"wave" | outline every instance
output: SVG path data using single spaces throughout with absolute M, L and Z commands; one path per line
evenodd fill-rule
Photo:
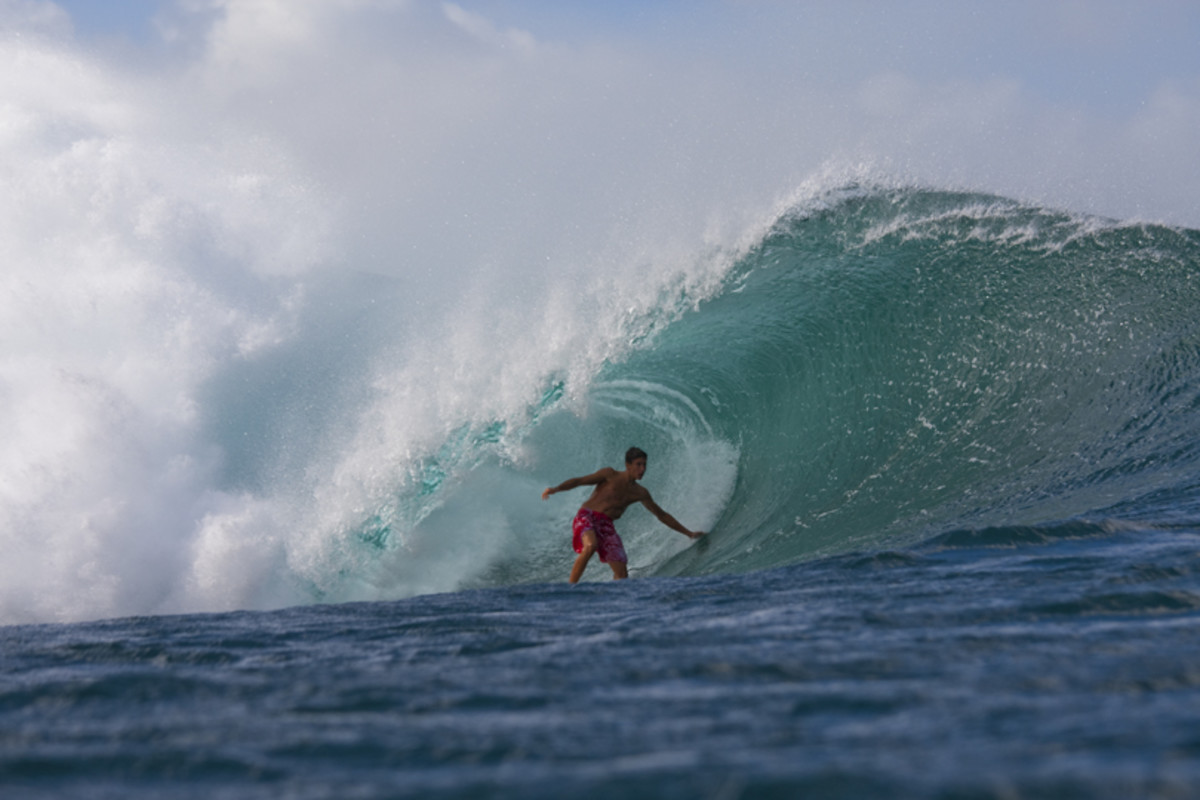
M 846 191 L 826 208 L 789 212 L 731 272 L 724 290 L 663 334 L 655 346 L 610 369 L 624 380 L 654 375 L 661 384 L 689 391 L 716 436 L 737 446 L 737 488 L 722 510 L 709 547 L 691 549 L 658 568 L 664 572 L 685 573 L 766 567 L 822 553 L 910 544 L 953 529 L 1040 524 L 1083 516 L 1149 518 L 1192 513 L 1195 506 L 1200 410 L 1200 330 L 1192 310 L 1199 299 L 1200 235 L 1193 231 L 1082 218 L 985 195 L 914 189 Z
M 693 544 L 635 508 L 620 521 L 634 576 L 747 572 L 847 552 L 886 553 L 989 529 L 1009 538 L 1124 520 L 1147 525 L 1188 525 L 1200 520 L 1200 322 L 1200 232 L 1082 217 L 984 194 L 851 183 L 798 200 L 739 246 L 664 265 L 643 264 L 565 293 L 561 282 L 499 315 L 473 293 L 443 320 L 433 311 L 397 324 L 395 309 L 407 307 L 405 282 L 377 276 L 308 287 L 307 302 L 280 323 L 292 332 L 211 370 L 196 394 L 200 429 L 189 433 L 212 466 L 192 464 L 188 485 L 171 494 L 138 498 L 132 477 L 107 529 L 94 513 L 74 535 L 66 512 L 20 517 L 35 532 L 53 526 L 64 562 L 50 567 L 51 592 L 38 568 L 6 590 L 2 617 L 20 620 L 275 606 L 312 602 L 391 598 L 474 587 L 563 580 L 570 563 L 568 524 L 580 495 L 539 500 L 542 487 L 616 463 L 631 444 L 651 453 L 645 483 L 663 507 L 709 536 Z M 150 428 L 137 434 L 152 445 L 147 465 L 176 445 Z M 15 557 L 26 566 L 43 563 L 27 545 Z M 63 588 L 77 579 L 92 583 L 76 598 Z M 127 564 L 120 552 L 143 544 L 149 548 Z
M 987 195 L 919 189 L 850 186 L 786 213 L 727 271 L 718 287 L 685 310 L 662 308 L 664 320 L 629 353 L 605 363 L 577 403 L 564 399 L 563 383 L 551 383 L 522 430 L 505 433 L 500 425 L 458 433 L 424 468 L 419 488 L 391 509 L 417 502 L 438 510 L 405 529 L 373 520 L 358 535 L 378 549 L 390 575 L 432 541 L 464 543 L 495 535 L 501 544 L 484 546 L 486 567 L 461 576 L 466 586 L 561 578 L 569 560 L 564 531 L 572 507 L 537 508 L 524 500 L 546 485 L 617 461 L 633 443 L 652 453 L 646 482 L 661 504 L 692 527 L 711 528 L 711 535 L 694 546 L 636 511 L 621 520 L 635 574 L 695 574 L 768 568 L 828 554 L 909 546 L 938 537 L 1039 536 L 1038 527 L 1081 518 L 1194 521 L 1200 441 L 1200 332 L 1192 310 L 1199 300 L 1200 235 L 1192 231 L 1079 217 Z

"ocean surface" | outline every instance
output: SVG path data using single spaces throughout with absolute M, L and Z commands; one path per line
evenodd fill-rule
M 117 432 L 132 418 L 142 433 L 103 492 L 48 457 L 36 471 L 38 502 L 6 493 L 5 526 L 22 525 L 56 547 L 10 552 L 0 613 L 0 792 L 5 798 L 776 797 L 1072 798 L 1195 797 L 1200 790 L 1200 231 L 1075 215 L 985 194 L 851 182 L 808 193 L 733 247 L 698 255 L 604 304 L 594 292 L 507 312 L 421 341 L 438 350 L 426 362 L 387 313 L 409 288 L 384 276 L 344 277 L 312 296 L 276 344 L 248 350 L 192 383 L 193 426 L 147 425 L 133 401 L 95 422 Z M 585 491 L 538 499 L 544 487 L 618 463 L 631 444 L 650 452 L 645 484 L 664 508 L 708 537 L 692 543 L 634 507 L 620 521 L 633 579 L 615 584 L 598 562 L 572 587 L 569 522 Z M 572 333 L 536 352 L 506 333 L 543 323 Z M 80 398 L 96 384 L 61 382 Z M 96 434 L 90 454 L 117 440 Z

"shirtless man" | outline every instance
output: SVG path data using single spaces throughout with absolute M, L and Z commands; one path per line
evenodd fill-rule
M 543 500 L 556 493 L 587 485 L 597 486 L 573 520 L 573 546 L 578 555 L 569 577 L 570 583 L 578 583 L 593 553 L 599 553 L 601 562 L 610 564 L 615 579 L 627 579 L 627 558 L 622 542 L 613 525 L 613 520 L 618 519 L 631 504 L 640 502 L 665 525 L 691 538 L 698 538 L 705 533 L 691 531 L 656 504 L 647 490 L 636 482 L 644 476 L 647 464 L 647 453 L 633 446 L 625 455 L 625 471 L 619 472 L 607 467 L 587 476 L 569 479 L 555 487 L 545 489 L 542 495 Z

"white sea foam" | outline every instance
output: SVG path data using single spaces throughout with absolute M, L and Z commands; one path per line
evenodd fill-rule
M 459 427 L 489 424 L 520 425 L 549 381 L 559 380 L 576 403 L 597 367 L 646 335 L 664 304 L 693 302 L 712 288 L 726 263 L 722 244 L 742 223 L 689 222 L 684 210 L 644 192 L 601 213 L 605 201 L 574 189 L 557 198 L 542 194 L 549 177 L 535 175 L 530 191 L 498 196 L 514 159 L 538 169 L 533 140 L 508 159 L 491 150 L 458 175 L 416 174 L 416 165 L 446 144 L 441 127 L 488 107 L 474 82 L 505 42 L 479 41 L 480 25 L 456 12 L 434 20 L 419 9 L 396 30 L 410 43 L 432 30 L 451 40 L 425 56 L 403 55 L 380 72 L 382 45 L 351 55 L 368 38 L 371 8 L 289 7 L 286 26 L 269 25 L 268 8 L 232 3 L 193 43 L 200 55 L 157 76 L 81 50 L 60 30 L 32 26 L 0 38 L 0 166 L 9 188 L 0 198 L 0 422 L 5 444 L 0 476 L 0 621 L 62 620 L 135 613 L 233 608 L 450 589 L 485 565 L 495 545 L 479 542 L 471 523 L 506 541 L 504 518 L 474 521 L 471 509 L 502 502 L 513 486 L 463 476 L 472 463 L 447 463 L 450 484 L 391 530 L 381 552 L 364 552 L 354 537 L 366 518 L 397 501 Z M 439 107 L 440 120 L 400 124 L 428 102 Z M 354 282 L 362 269 L 381 273 L 382 294 Z M 441 499 L 454 488 L 477 499 L 454 510 Z M 389 107 L 379 99 L 407 89 L 423 96 Z M 381 109 L 391 122 L 362 127 L 373 109 Z M 341 66 L 335 80 L 323 79 L 327 55 Z M 501 70 L 529 70 L 527 51 Z M 419 73 L 446 56 L 450 59 L 438 76 Z M 375 86 L 343 89 L 367 74 Z M 435 102 L 439 82 L 456 96 Z M 540 72 L 513 81 L 523 92 Z M 288 106 L 266 115 L 262 103 Z
M 0 463 L 0 533 L 7 553 L 0 582 L 0 619 L 8 621 L 74 618 L 160 609 L 178 594 L 193 559 L 189 548 L 208 520 L 239 501 L 214 485 L 221 449 L 199 433 L 198 390 L 216 369 L 285 336 L 290 305 L 263 281 L 282 264 L 304 268 L 296 253 L 320 254 L 321 217 L 286 174 L 237 141 L 218 136 L 206 142 L 213 152 L 198 162 L 195 141 L 162 137 L 162 119 L 175 111 L 160 94 L 55 41 L 41 36 L 8 36 L 0 42 L 0 103 L 5 109 L 0 164 L 8 188 L 0 197 L 0 369 L 4 455 Z

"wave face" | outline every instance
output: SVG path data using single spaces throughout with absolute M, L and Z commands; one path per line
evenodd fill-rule
M 667 473 L 697 462 L 704 501 L 673 491 L 664 505 L 691 524 L 713 525 L 713 535 L 700 546 L 655 554 L 655 573 L 688 574 L 758 569 L 834 552 L 909 544 L 955 530 L 1049 525 L 1079 517 L 1169 525 L 1197 519 L 1200 443 L 1200 235 L 1193 231 L 1083 219 L 989 196 L 936 191 L 847 189 L 815 209 L 798 209 L 784 216 L 731 270 L 720 290 L 622 363 L 608 365 L 591 391 L 592 428 L 600 430 L 611 454 L 628 440 L 643 441 L 652 454 L 647 482 L 653 489 L 659 451 Z M 545 451 L 555 449 L 557 434 L 536 435 Z
M 1104 531 L 1117 526 L 1194 524 L 1200 517 L 1200 322 L 1200 234 L 1194 231 L 1083 218 L 990 196 L 923 189 L 838 184 L 796 203 L 736 249 L 622 267 L 612 283 L 589 274 L 501 276 L 461 301 L 423 308 L 405 280 L 376 276 L 259 280 L 259 309 L 237 287 L 198 293 L 220 308 L 168 302 L 175 331 L 195 346 L 137 361 L 162 325 L 132 318 L 108 360 L 87 360 L 95 335 L 61 335 L 44 369 L 30 356 L 9 365 L 29 386 L 19 426 L 27 446 L 10 454 L 0 516 L 11 554 L 0 595 L 0 622 L 22 622 L 387 599 L 477 587 L 564 580 L 570 566 L 569 521 L 585 490 L 540 501 L 543 487 L 618 462 L 631 444 L 651 453 L 646 486 L 683 524 L 712 533 L 694 544 L 635 507 L 620 522 L 634 577 L 752 571 L 848 551 L 879 551 L 980 529 L 999 542 L 1035 529 Z M 487 290 L 514 284 L 523 307 L 488 305 Z M 607 569 L 593 564 L 586 579 L 607 579 Z
M 539 506 L 529 500 L 544 486 L 618 461 L 629 444 L 651 452 L 646 484 L 661 504 L 688 525 L 713 531 L 695 546 L 634 509 L 621 522 L 634 574 L 695 574 L 768 568 L 832 553 L 904 546 L 961 531 L 987 530 L 999 542 L 1033 528 L 1107 530 L 1119 524 L 1181 524 L 1196 521 L 1200 448 L 1200 330 L 1193 310 L 1200 301 L 1200 235 L 1193 231 L 1076 217 L 985 195 L 914 189 L 848 187 L 788 211 L 734 263 L 709 293 L 660 308 L 631 352 L 604 364 L 576 403 L 566 398 L 562 382 L 552 384 L 519 430 L 497 422 L 464 427 L 426 465 L 420 484 L 359 530 L 358 538 L 378 549 L 387 574 L 432 566 L 421 557 L 431 549 L 470 551 L 486 564 L 459 559 L 458 586 L 563 579 L 572 555 L 567 548 L 567 519 L 586 494 Z M 608 578 L 606 569 L 594 565 L 589 578 Z

